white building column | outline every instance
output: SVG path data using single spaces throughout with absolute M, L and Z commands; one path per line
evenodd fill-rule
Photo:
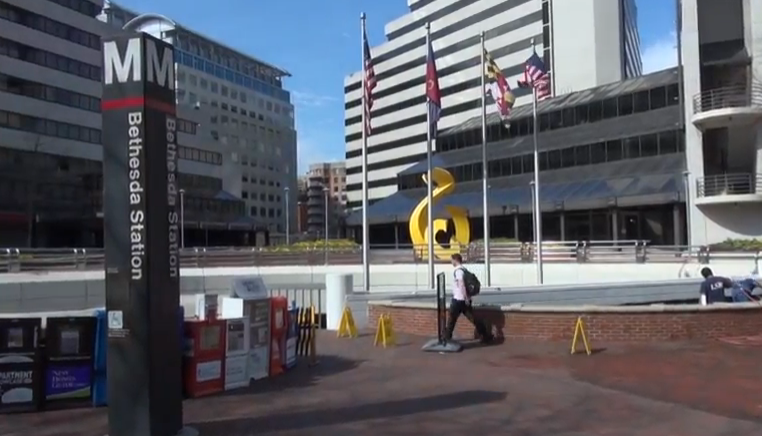
M 706 226 L 706 219 L 702 210 L 695 206 L 696 192 L 696 180 L 704 175 L 702 140 L 702 133 L 692 124 L 693 111 L 693 97 L 701 92 L 701 77 L 698 10 L 698 0 L 682 0 L 682 20 L 681 47 L 683 67 L 683 92 L 685 123 L 685 130 L 686 168 L 689 173 L 688 178 L 689 191 L 686 200 L 686 208 L 690 216 L 689 245 L 703 245 L 707 243 Z
M 762 87 L 762 0 L 743 0 L 744 16 L 744 27 L 745 45 L 751 57 L 751 82 Z M 758 127 L 756 133 L 756 158 L 755 173 L 759 174 L 762 173 L 762 127 Z

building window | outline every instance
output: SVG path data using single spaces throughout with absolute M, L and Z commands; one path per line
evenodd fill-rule
M 60 55 L 21 44 L 4 38 L 0 38 L 0 56 L 7 56 L 38 65 L 81 77 L 100 82 L 101 80 L 101 68 Z
M 67 106 L 94 112 L 101 113 L 101 102 L 98 98 L 43 84 L 16 77 L 0 74 L 0 91 L 51 102 Z
M 4 19 L 35 30 L 96 50 L 101 50 L 99 36 L 35 13 L 9 4 L 5 2 L 0 1 L 0 19 Z
M 583 166 L 615 161 L 670 154 L 685 151 L 678 131 L 666 131 L 660 133 L 629 137 L 603 142 L 585 144 L 559 149 L 540 152 L 539 159 L 541 171 Z M 532 153 L 490 161 L 489 166 L 489 178 L 504 177 L 530 173 L 534 170 Z M 481 162 L 466 164 L 448 168 L 457 180 L 462 182 L 477 180 L 482 177 Z M 419 174 L 407 174 L 398 177 L 398 189 L 403 190 L 420 188 L 424 186 Z M 334 193 L 338 190 L 334 186 Z
M 194 135 L 196 134 L 197 124 L 194 122 L 182 119 L 177 119 L 177 131 L 189 134 Z
M 86 0 L 48 0 L 51 2 L 93 18 L 100 14 L 101 10 L 96 4 L 90 1 Z
M 0 111 L 0 127 L 2 127 L 29 132 L 44 136 L 55 137 L 77 141 L 96 144 L 101 144 L 101 131 L 99 130 L 77 125 L 66 123 L 4 111 Z
M 180 146 L 178 148 L 178 157 L 181 159 L 201 162 L 216 165 L 222 165 L 222 155 L 219 153 L 190 147 Z

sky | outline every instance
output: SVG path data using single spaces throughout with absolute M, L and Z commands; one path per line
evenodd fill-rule
M 193 2 L 193 8 L 187 0 L 118 0 L 115 2 L 138 12 L 152 12 L 165 15 L 182 25 L 250 55 L 289 71 L 293 76 L 284 80 L 284 87 L 291 92 L 292 102 L 295 106 L 299 161 L 299 172 L 304 173 L 310 163 L 343 160 L 345 152 L 343 82 L 345 76 L 361 69 L 360 12 L 367 14 L 368 37 L 372 47 L 385 41 L 384 24 L 407 13 L 407 0 L 222 0 Z M 636 0 L 643 62 L 645 73 L 676 65 L 675 0 Z

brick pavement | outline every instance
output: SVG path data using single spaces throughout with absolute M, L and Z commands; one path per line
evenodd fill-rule
M 400 338 L 401 346 L 384 350 L 372 347 L 372 336 L 339 340 L 326 333 L 320 336 L 321 364 L 315 368 L 301 368 L 277 379 L 257 383 L 247 390 L 185 403 L 186 421 L 198 429 L 202 436 L 287 435 L 408 435 L 433 434 L 444 435 L 589 436 L 602 435 L 625 436 L 713 436 L 762 434 L 762 381 L 756 372 L 762 359 L 762 346 L 741 346 L 722 343 L 621 346 L 613 345 L 591 356 L 568 354 L 568 343 L 511 342 L 489 347 L 474 346 L 457 355 L 426 354 L 418 351 L 425 338 Z M 0 436 L 100 436 L 106 433 L 105 410 L 84 409 L 34 414 L 3 416 L 0 420 Z

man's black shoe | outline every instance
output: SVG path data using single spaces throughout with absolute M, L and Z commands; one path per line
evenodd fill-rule
M 481 339 L 481 343 L 484 344 L 491 344 L 494 340 L 495 339 L 494 335 L 488 335 L 490 336 L 482 337 Z

